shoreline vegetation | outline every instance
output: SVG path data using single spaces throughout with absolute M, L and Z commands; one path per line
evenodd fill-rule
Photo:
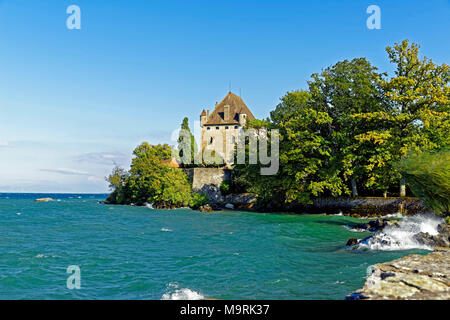
M 268 129 L 267 140 L 271 140 L 270 129 L 279 130 L 279 171 L 273 175 L 260 175 L 262 164 L 236 164 L 231 167 L 231 180 L 216 186 L 224 196 L 252 194 L 256 197 L 246 209 L 269 212 L 291 211 L 295 212 L 320 210 L 323 202 L 341 202 L 345 209 L 347 202 L 380 197 L 380 203 L 389 201 L 394 195 L 400 197 L 395 210 L 412 213 L 426 209 L 418 203 L 415 210 L 407 207 L 411 196 L 418 197 L 427 208 L 437 214 L 449 215 L 450 173 L 450 70 L 447 64 L 438 65 L 426 57 L 419 59 L 419 45 L 405 40 L 385 49 L 395 69 L 393 76 L 382 73 L 365 58 L 341 61 L 311 76 L 307 90 L 288 92 L 267 119 L 249 121 L 245 127 L 253 129 Z M 224 208 L 229 203 L 217 203 L 205 193 L 195 192 L 183 168 L 202 167 L 224 167 L 223 158 L 214 163 L 193 164 L 199 150 L 189 128 L 189 121 L 185 117 L 180 128 L 192 138 L 188 143 L 180 135 L 178 146 L 141 144 L 134 151 L 130 171 L 117 166 L 107 178 L 112 192 L 105 202 L 110 204 L 143 205 L 150 204 L 156 208 L 190 207 L 198 210 L 208 204 L 211 209 Z M 390 214 L 393 208 L 368 202 L 366 206 L 353 206 L 362 211 L 380 211 L 379 214 Z M 173 164 L 182 157 L 184 152 L 194 153 L 192 163 Z M 245 146 L 248 154 L 250 143 L 246 141 Z M 334 205 L 322 207 L 330 209 Z

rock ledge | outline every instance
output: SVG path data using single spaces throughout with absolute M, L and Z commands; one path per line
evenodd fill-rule
M 379 300 L 389 299 L 390 300 L 450 300 L 450 252 L 449 248 L 437 248 L 435 251 L 427 255 L 410 255 L 399 259 L 384 263 L 378 264 L 372 266 L 372 273 L 366 280 L 364 287 L 346 297 L 347 300 L 358 300 L 362 299 Z

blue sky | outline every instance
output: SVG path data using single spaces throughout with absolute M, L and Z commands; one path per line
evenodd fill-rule
M 107 192 L 104 178 L 116 163 L 128 167 L 132 150 L 142 141 L 153 143 L 171 142 L 171 132 L 178 127 L 184 115 L 196 121 L 203 107 L 211 108 L 226 95 L 231 81 L 232 91 L 241 95 L 256 117 L 265 118 L 286 91 L 305 88 L 310 75 L 340 60 L 365 56 L 382 71 L 393 72 L 383 48 L 406 38 L 421 44 L 421 53 L 440 63 L 450 63 L 450 0 L 413 1 L 244 1 L 206 1 L 70 0 L 0 0 L 0 192 Z M 67 30 L 66 25 L 66 8 L 73 3 L 81 8 L 81 30 Z M 381 30 L 369 30 L 366 26 L 366 8 L 373 3 L 381 8 Z

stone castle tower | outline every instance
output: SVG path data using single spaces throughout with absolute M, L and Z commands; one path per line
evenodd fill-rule
M 209 111 L 203 110 L 200 116 L 201 132 L 201 148 L 202 152 L 206 149 L 214 150 L 219 153 L 226 163 L 232 162 L 234 147 L 240 133 L 242 133 L 247 122 L 256 119 L 247 106 L 241 98 L 230 91 L 225 98 L 220 103 L 216 104 L 214 111 L 210 115 Z

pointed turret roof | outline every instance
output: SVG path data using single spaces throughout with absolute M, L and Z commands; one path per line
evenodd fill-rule
M 254 120 L 255 118 L 247 106 L 241 98 L 230 91 L 224 99 L 218 104 L 216 106 L 214 112 L 210 116 L 205 124 L 206 125 L 231 124 L 239 124 L 239 114 L 246 114 L 249 121 L 250 120 Z M 229 106 L 229 120 L 224 120 L 224 110 L 225 106 Z
M 204 108 L 200 116 L 200 117 L 205 116 L 206 116 L 206 112 Z

